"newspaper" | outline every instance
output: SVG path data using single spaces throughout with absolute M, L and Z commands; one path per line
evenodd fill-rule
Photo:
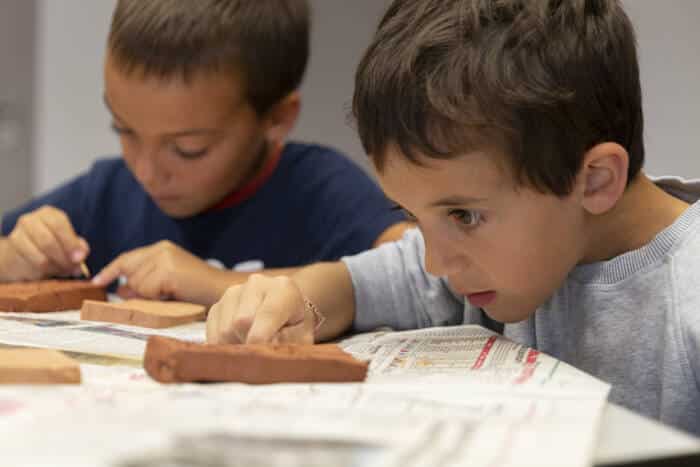
M 28 346 L 54 349 L 98 355 L 114 356 L 142 361 L 148 336 L 160 335 L 192 341 L 204 342 L 205 338 L 205 326 L 203 322 L 198 322 L 165 329 L 154 329 L 103 322 L 81 321 L 79 311 L 69 311 L 52 313 L 22 313 L 0 312 L 0 343 L 8 345 Z
M 84 383 L 76 387 L 0 387 L 0 454 L 4 466 L 105 466 L 126 467 L 157 466 L 393 466 L 582 467 L 591 465 L 599 423 L 610 386 L 553 358 L 513 342 L 478 326 L 460 326 L 404 332 L 380 332 L 354 336 L 338 344 L 359 358 L 372 360 L 366 383 L 340 384 L 297 384 L 253 386 L 239 384 L 161 385 L 149 379 L 140 366 L 81 363 Z M 69 349 L 81 355 L 129 356 L 132 360 L 142 357 L 144 336 L 156 333 L 198 341 L 204 338 L 203 323 L 159 331 L 122 326 L 81 322 L 71 312 L 37 316 L 0 313 L 0 343 Z M 110 328 L 109 333 L 94 329 L 98 326 Z

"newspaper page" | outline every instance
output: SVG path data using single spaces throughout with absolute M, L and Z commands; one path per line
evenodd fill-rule
M 548 466 L 590 466 L 598 427 L 609 386 L 556 360 L 474 325 L 403 332 L 380 332 L 356 336 L 338 343 L 351 354 L 371 361 L 369 378 L 365 384 L 300 384 L 253 386 L 239 384 L 161 385 L 149 379 L 138 365 L 105 364 L 98 358 L 81 365 L 84 383 L 76 387 L 0 386 L 0 450 L 3 465 L 62 466 L 256 466 L 452 466 L 463 465 L 491 467 Z M 68 349 L 83 357 L 91 353 L 140 359 L 147 336 L 156 333 L 198 341 L 204 338 L 203 323 L 165 330 L 149 330 L 114 324 L 81 322 L 75 312 L 42 315 L 4 313 L 0 318 L 0 343 Z
M 2 465 L 25 466 L 108 466 L 123 467 L 179 465 L 198 466 L 390 466 L 581 467 L 590 466 L 599 423 L 609 386 L 549 356 L 522 346 L 478 326 L 460 326 L 401 332 L 384 331 L 355 336 L 338 343 L 347 351 L 371 362 L 367 381 L 362 384 L 299 384 L 252 386 L 239 384 L 161 385 L 149 379 L 139 364 L 148 335 L 159 334 L 197 341 L 205 339 L 203 322 L 160 331 L 121 325 L 80 321 L 77 312 L 44 314 L 0 313 L 0 343 L 66 349 L 80 360 L 84 383 L 76 387 L 0 386 L 0 454 Z
M 108 466 L 164 465 L 225 466 L 253 465 L 444 466 L 589 466 L 604 397 L 559 394 L 540 398 L 533 392 L 498 393 L 457 383 L 448 385 L 414 384 L 407 386 L 383 383 L 249 386 L 237 384 L 162 386 L 142 377 L 134 370 L 104 375 L 90 384 L 92 369 L 85 365 L 87 380 L 82 387 L 26 388 L 16 387 L 0 388 L 0 443 L 3 465 Z
M 39 347 L 99 355 L 115 356 L 137 360 L 142 360 L 148 338 L 152 335 L 160 335 L 198 342 L 205 341 L 205 323 L 199 322 L 163 329 L 154 329 L 104 322 L 82 321 L 78 311 L 50 313 L 20 313 L 0 312 L 0 344 Z
M 424 381 L 438 381 L 446 379 L 452 382 L 455 377 L 462 382 L 514 386 L 531 386 L 581 389 L 587 387 L 605 392 L 608 386 L 595 378 L 577 369 L 548 355 L 514 342 L 480 326 L 464 325 L 399 332 L 378 332 L 358 335 L 340 342 L 340 346 L 358 358 L 370 360 L 370 377 L 371 381 L 398 382 L 416 377 Z

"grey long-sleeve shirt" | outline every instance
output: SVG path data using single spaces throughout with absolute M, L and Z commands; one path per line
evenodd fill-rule
M 357 313 L 354 326 L 357 331 L 366 331 L 381 326 L 389 326 L 398 330 L 452 324 L 480 324 L 495 330 L 516 341 L 535 348 L 575 366 L 613 385 L 610 397 L 612 401 L 663 422 L 700 435 L 700 201 L 700 182 L 685 182 L 675 177 L 655 180 L 666 191 L 693 204 L 671 225 L 645 246 L 607 261 L 579 266 L 570 273 L 560 289 L 527 320 L 517 323 L 502 325 L 491 320 L 483 313 L 452 293 L 446 281 L 425 272 L 423 238 L 417 229 L 409 231 L 402 240 L 343 260 L 350 271 L 354 287 Z

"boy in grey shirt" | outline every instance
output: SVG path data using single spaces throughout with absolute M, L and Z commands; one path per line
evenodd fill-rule
M 388 9 L 357 71 L 353 107 L 361 139 L 386 193 L 414 217 L 420 230 L 409 232 L 400 242 L 335 263 L 313 265 L 288 278 L 252 277 L 247 284 L 231 288 L 209 314 L 206 331 L 210 342 L 314 341 L 386 325 L 399 329 L 476 322 L 563 360 L 613 384 L 612 400 L 673 425 L 700 435 L 699 346 L 700 327 L 700 184 L 676 179 L 652 180 L 642 172 L 644 157 L 640 84 L 633 29 L 618 0 L 552 1 L 542 0 L 396 0 Z

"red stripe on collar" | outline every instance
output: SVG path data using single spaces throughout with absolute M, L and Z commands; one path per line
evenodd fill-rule
M 229 208 L 239 204 L 250 198 L 267 182 L 274 172 L 280 160 L 283 147 L 279 147 L 272 155 L 266 163 L 255 176 L 242 187 L 233 191 L 223 199 L 206 211 L 208 212 L 217 211 Z

